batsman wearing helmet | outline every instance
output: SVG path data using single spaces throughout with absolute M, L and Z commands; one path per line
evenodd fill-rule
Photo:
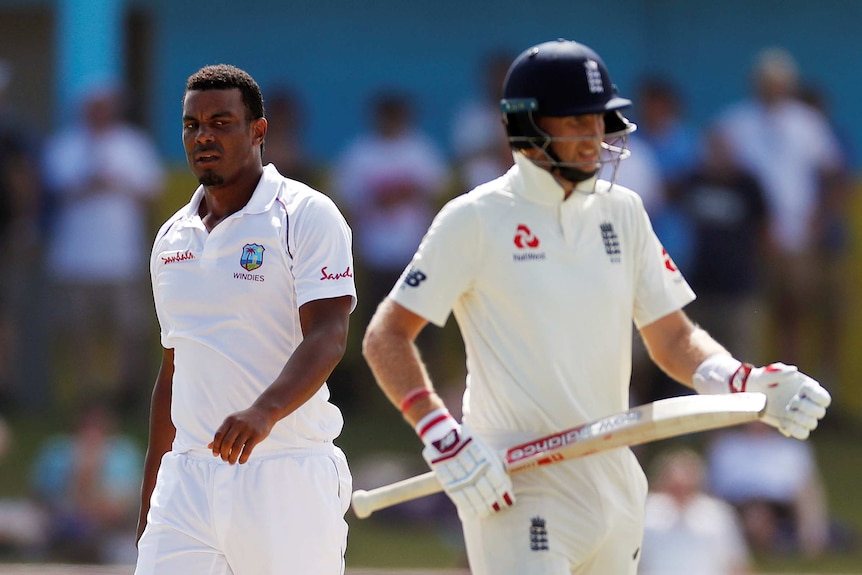
M 633 325 L 638 329 L 654 361 L 672 377 L 704 394 L 762 391 L 767 395 L 766 421 L 787 435 L 805 439 L 824 415 L 831 397 L 818 383 L 791 366 L 778 364 L 757 368 L 737 360 L 681 310 L 696 297 L 654 233 L 639 195 L 614 183 L 617 164 L 628 155 L 626 140 L 636 127 L 620 113 L 632 102 L 617 95 L 603 60 L 590 48 L 574 41 L 556 40 L 533 46 L 514 59 L 504 82 L 501 110 L 516 164 L 506 174 L 450 201 L 435 218 L 407 269 L 377 310 L 364 337 L 363 352 L 382 389 L 423 440 L 425 458 L 459 511 L 472 572 L 476 575 L 636 574 L 642 535 L 646 480 L 635 456 L 625 447 L 519 474 L 506 476 L 497 450 L 628 409 Z M 425 371 L 413 339 L 430 322 L 442 327 L 451 311 L 455 316 L 465 344 L 468 370 L 460 423 L 450 415 Z

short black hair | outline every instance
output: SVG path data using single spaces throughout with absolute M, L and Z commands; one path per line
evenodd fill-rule
M 191 91 L 222 90 L 236 88 L 240 90 L 242 99 L 251 119 L 259 119 L 264 117 L 264 102 L 261 90 L 258 84 L 247 72 L 234 66 L 226 64 L 217 64 L 203 67 L 187 79 L 186 92 Z

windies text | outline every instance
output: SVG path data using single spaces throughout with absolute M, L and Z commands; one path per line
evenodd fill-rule
M 240 279 L 250 281 L 264 282 L 265 280 L 264 275 L 258 274 L 253 274 L 237 272 L 235 271 L 233 275 L 235 279 Z

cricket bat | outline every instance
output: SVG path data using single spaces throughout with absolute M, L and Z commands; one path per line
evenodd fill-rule
M 511 474 L 620 447 L 637 445 L 683 435 L 731 426 L 759 420 L 765 412 L 766 396 L 762 393 L 746 392 L 722 395 L 687 395 L 655 401 L 569 429 L 551 434 L 510 448 L 500 453 L 507 473 Z M 352 507 L 357 518 L 366 518 L 375 511 L 443 490 L 433 471 L 420 475 L 371 490 L 356 490 L 352 496 Z

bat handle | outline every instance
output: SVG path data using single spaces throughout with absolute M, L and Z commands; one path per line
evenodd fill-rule
M 355 490 L 352 496 L 352 507 L 355 514 L 358 518 L 368 518 L 374 511 L 389 507 L 400 503 L 429 495 L 442 491 L 442 487 L 433 471 L 371 490 Z

